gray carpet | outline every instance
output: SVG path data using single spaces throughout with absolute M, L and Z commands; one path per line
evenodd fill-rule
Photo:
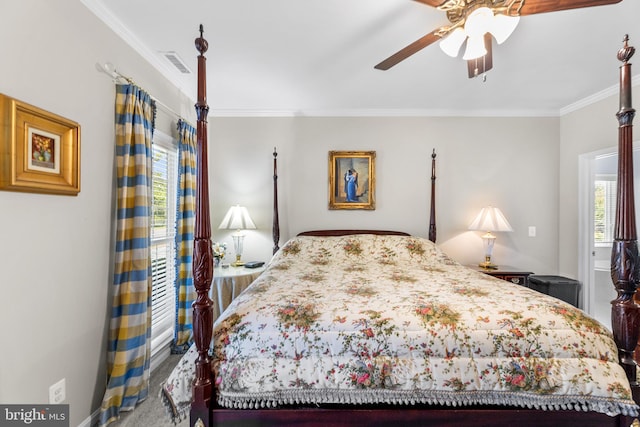
M 120 419 L 109 426 L 112 427 L 138 427 L 143 426 L 166 427 L 188 427 L 189 423 L 188 419 L 184 420 L 178 424 L 174 425 L 169 418 L 159 396 L 160 385 L 169 375 L 174 367 L 180 359 L 182 355 L 171 355 L 150 374 L 150 386 L 148 398 L 137 406 L 134 411 L 126 412 L 121 413 Z

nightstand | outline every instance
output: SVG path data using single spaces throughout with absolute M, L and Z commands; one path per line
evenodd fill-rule
M 265 267 L 255 268 L 251 269 L 243 267 L 236 267 L 230 266 L 225 268 L 219 267 L 214 267 L 214 279 L 210 291 L 210 297 L 213 301 L 213 310 L 215 320 L 237 296 L 245 289 L 264 271 Z
M 535 273 L 526 271 L 524 271 L 513 267 L 507 266 L 498 266 L 498 269 L 485 269 L 476 265 L 469 265 L 467 267 L 472 269 L 512 283 L 517 284 L 528 287 L 529 276 Z

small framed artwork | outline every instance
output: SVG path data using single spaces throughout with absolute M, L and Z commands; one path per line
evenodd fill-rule
M 376 155 L 375 151 L 329 151 L 329 209 L 356 209 L 375 210 L 375 161 Z
M 2 123 L 2 131 L 0 143 L 0 190 L 71 195 L 77 195 L 80 190 L 80 127 L 78 123 L 4 95 L 0 94 L 0 119 Z

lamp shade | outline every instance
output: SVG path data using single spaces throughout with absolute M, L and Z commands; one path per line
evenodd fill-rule
M 513 231 L 511 226 L 501 211 L 495 207 L 489 206 L 481 209 L 480 213 L 475 218 L 469 226 L 470 230 L 492 231 L 505 232 L 509 232 Z
M 483 37 L 486 32 L 491 32 L 493 25 L 493 21 L 494 15 L 492 10 L 487 7 L 481 7 L 474 10 L 466 19 L 464 26 L 464 30 L 469 37 Z
M 452 57 L 457 57 L 460 49 L 462 45 L 465 41 L 468 36 L 462 28 L 458 27 L 450 34 L 446 37 L 440 41 L 439 45 L 442 50 L 448 55 Z
M 221 223 L 218 228 L 221 229 L 233 229 L 237 230 L 246 229 L 256 229 L 256 227 L 250 216 L 246 207 L 237 205 L 230 207 Z
M 467 46 L 464 53 L 463 58 L 465 60 L 470 60 L 474 59 L 479 58 L 487 54 L 487 50 L 485 46 L 484 36 L 470 36 L 467 40 Z
M 484 43 L 484 34 L 490 32 L 500 45 L 510 36 L 517 26 L 519 22 L 519 16 L 508 16 L 500 13 L 495 15 L 491 9 L 487 7 L 481 7 L 474 10 L 466 19 L 464 23 L 464 28 L 459 27 L 454 30 L 439 43 L 442 50 L 448 55 L 453 57 L 457 56 L 462 45 L 466 41 L 467 45 L 462 59 L 469 60 L 479 58 L 487 53 Z
M 518 16 L 513 17 L 501 14 L 497 14 L 494 16 L 493 25 L 491 31 L 490 31 L 495 38 L 498 44 L 502 44 L 513 32 L 517 26 L 519 22 L 520 17 Z

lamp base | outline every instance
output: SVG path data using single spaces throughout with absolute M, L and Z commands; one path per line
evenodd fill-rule
M 486 269 L 498 269 L 498 266 L 489 261 L 487 262 L 483 262 L 478 264 L 479 267 Z
M 485 255 L 485 261 L 479 264 L 478 263 L 479 267 L 486 269 L 498 269 L 498 266 L 492 263 L 491 260 L 491 256 L 489 255 Z
M 239 267 L 244 265 L 244 263 L 241 259 L 241 255 L 243 251 L 243 245 L 244 235 L 241 234 L 238 229 L 238 232 L 232 235 L 232 237 L 234 244 L 234 248 L 236 256 L 235 262 L 229 264 L 234 267 Z

